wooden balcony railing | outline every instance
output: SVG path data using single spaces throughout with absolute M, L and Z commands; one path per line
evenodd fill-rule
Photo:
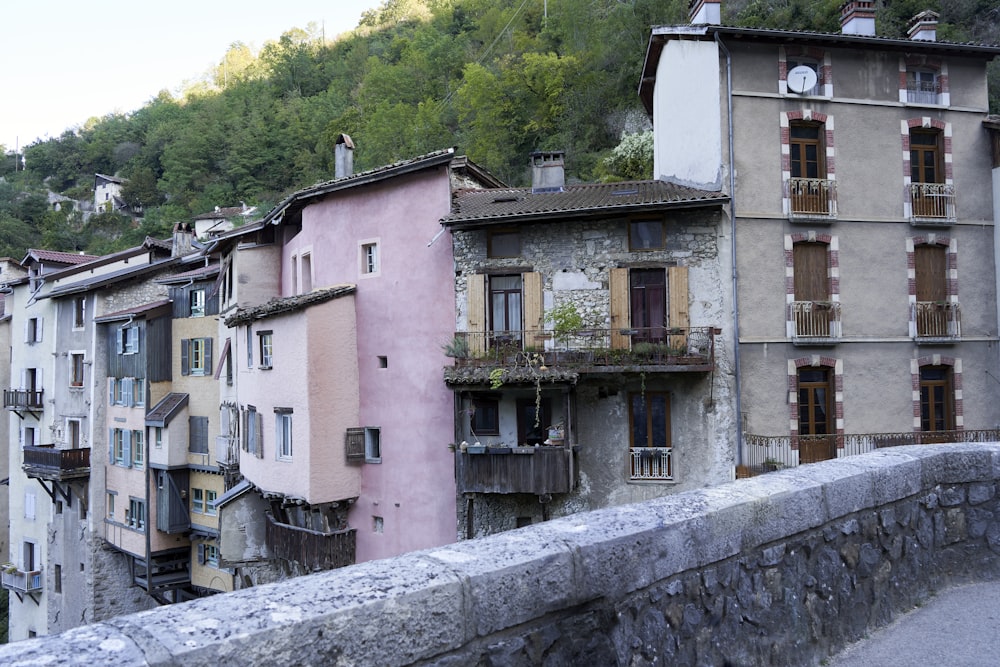
M 527 493 L 537 495 L 566 493 L 575 488 L 575 448 L 567 445 L 512 448 L 487 448 L 484 453 L 457 452 L 457 479 L 459 491 L 463 493 L 483 493 L 500 494 Z
M 90 472 L 90 448 L 64 449 L 57 449 L 52 445 L 23 447 L 23 470 L 30 477 L 56 481 L 89 477 Z
M 912 183 L 910 187 L 911 223 L 923 223 L 946 224 L 956 221 L 955 198 L 954 186 L 940 183 Z
M 472 366 L 491 367 L 533 364 L 550 368 L 570 368 L 578 371 L 601 372 L 615 372 L 632 367 L 662 366 L 668 371 L 710 371 L 714 366 L 714 337 L 719 331 L 711 327 L 651 327 L 620 329 L 585 329 L 567 333 L 548 330 L 457 332 L 450 353 L 456 360 L 456 366 Z
M 737 469 L 737 477 L 746 477 L 823 460 L 864 454 L 883 448 L 896 446 L 928 444 L 994 442 L 1000 441 L 1000 429 L 985 429 L 981 430 L 940 431 L 852 434 L 764 436 L 744 433 L 744 444 L 742 458 Z
M 798 339 L 839 339 L 841 335 L 841 303 L 832 301 L 794 301 L 790 307 L 791 311 L 790 315 L 793 326 L 793 338 Z
M 639 447 L 630 449 L 631 473 L 631 480 L 673 481 L 672 448 L 668 447 Z
M 267 511 L 265 538 L 270 551 L 275 557 L 295 562 L 306 568 L 313 570 L 327 570 L 354 564 L 356 555 L 356 530 L 352 528 L 330 532 L 321 532 L 279 522 Z
M 13 569 L 8 566 L 3 569 L 2 574 L 2 587 L 20 594 L 28 594 L 41 592 L 43 587 L 42 573 L 40 570 L 28 571 L 17 569 Z
M 931 301 L 913 303 L 912 318 L 915 325 L 915 335 L 917 339 L 956 339 L 961 337 L 961 317 L 960 306 L 957 302 Z
M 835 218 L 837 214 L 836 197 L 836 182 L 829 179 L 805 178 L 789 178 L 788 183 L 790 206 L 790 218 Z
M 216 460 L 219 465 L 228 466 L 238 466 L 240 458 L 240 448 L 238 439 L 234 436 L 224 435 L 218 435 L 215 442 L 216 450 Z
M 41 410 L 43 407 L 43 390 L 36 390 L 11 389 L 9 390 L 4 390 L 4 407 L 13 410 Z

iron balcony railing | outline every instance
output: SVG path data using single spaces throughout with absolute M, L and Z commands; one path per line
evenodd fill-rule
M 27 446 L 22 448 L 23 456 L 23 470 L 30 477 L 52 480 L 61 480 L 88 477 L 90 473 L 90 448 L 64 449 L 56 449 L 53 444 L 44 446 Z
M 5 566 L 2 572 L 2 587 L 20 594 L 27 594 L 41 592 L 43 587 L 42 573 L 40 570 L 28 571 L 17 569 L 12 566 Z
M 926 444 L 1000 442 L 1000 429 L 983 429 L 979 430 L 924 431 L 887 433 L 768 436 L 745 434 L 742 458 L 737 469 L 737 477 L 746 477 L 823 460 L 864 454 L 888 447 Z
M 833 218 L 837 217 L 836 194 L 836 182 L 830 179 L 808 178 L 790 178 L 787 183 L 790 203 L 790 218 Z
M 43 390 L 37 390 L 11 389 L 9 390 L 4 390 L 4 407 L 8 409 L 17 410 L 41 410 L 43 407 Z
M 796 339 L 839 339 L 841 335 L 841 303 L 832 301 L 795 301 L 790 304 L 790 318 L 793 325 L 792 335 Z
M 907 85 L 907 100 L 910 103 L 923 104 L 939 104 L 939 87 L 937 81 L 910 81 Z
M 457 332 L 446 354 L 455 358 L 457 366 L 490 366 L 534 364 L 538 366 L 582 368 L 593 371 L 611 371 L 634 366 L 667 366 L 676 371 L 704 371 L 713 369 L 715 337 L 720 331 L 712 327 L 663 327 L 615 329 L 585 329 L 566 332 L 551 330 L 530 330 Z
M 356 556 L 356 530 L 352 528 L 329 532 L 322 532 L 279 522 L 267 511 L 265 538 L 271 552 L 275 557 L 298 563 L 304 567 L 313 570 L 321 570 L 332 569 L 354 564 Z
M 674 481 L 674 473 L 671 447 L 632 447 L 630 451 L 630 461 L 631 465 L 630 480 L 670 481 Z
M 912 183 L 910 186 L 911 222 L 920 223 L 946 224 L 956 221 L 955 198 L 954 185 L 940 183 Z
M 935 301 L 926 302 L 915 302 L 912 307 L 912 320 L 915 326 L 915 338 L 920 339 L 956 339 L 961 337 L 961 314 L 959 302 Z

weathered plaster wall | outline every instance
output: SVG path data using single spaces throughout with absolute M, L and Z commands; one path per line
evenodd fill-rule
M 945 587 L 959 582 L 1000 578 L 1000 444 L 908 447 L 814 465 L 632 505 L 573 516 L 529 528 L 160 609 L 0 648 L 0 660 L 13 664 L 57 656 L 81 665 L 99 660 L 123 665 L 350 664 L 413 665 L 621 664 L 662 661 L 679 664 L 816 664 Z

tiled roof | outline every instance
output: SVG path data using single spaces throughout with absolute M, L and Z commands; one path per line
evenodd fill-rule
M 181 409 L 188 404 L 189 396 L 187 393 L 181 393 L 173 392 L 168 394 L 162 399 L 146 414 L 145 421 L 147 426 L 157 426 L 162 427 L 166 426 L 169 422 L 177 413 Z
M 247 324 L 253 321 L 298 310 L 352 293 L 356 290 L 356 286 L 352 284 L 343 284 L 321 289 L 317 289 L 305 294 L 271 299 L 267 303 L 254 307 L 237 309 L 235 313 L 226 318 L 225 323 L 227 327 L 232 327 Z
M 176 265 L 181 259 L 176 257 L 168 257 L 151 263 L 129 266 L 104 274 L 99 274 L 83 279 L 53 288 L 49 293 L 40 298 L 54 298 L 79 293 L 121 281 L 161 270 Z M 62 276 L 65 274 L 61 273 L 56 276 Z
M 217 275 L 220 267 L 218 263 L 214 263 L 209 265 L 196 268 L 185 272 L 173 274 L 169 276 L 159 279 L 156 282 L 163 284 L 168 284 L 208 278 Z
M 125 319 L 129 317 L 144 314 L 170 304 L 172 300 L 166 299 L 139 305 L 128 308 L 103 315 L 94 319 L 95 323 L 102 323 Z
M 452 213 L 441 220 L 444 225 L 460 227 L 476 223 L 523 221 L 571 217 L 609 215 L 655 209 L 719 206 L 729 200 L 722 192 L 701 190 L 657 180 L 645 180 L 614 183 L 567 185 L 559 192 L 532 193 L 531 188 L 517 188 L 461 191 L 455 195 Z
M 26 261 L 30 257 L 38 261 L 48 261 L 66 264 L 80 264 L 95 260 L 99 258 L 98 256 L 76 253 L 65 252 L 40 249 L 29 249 L 25 258 Z

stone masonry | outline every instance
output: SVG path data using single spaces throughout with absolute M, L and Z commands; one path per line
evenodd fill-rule
M 0 662 L 14 664 L 225 665 L 260 664 L 335 665 L 502 665 L 569 664 L 814 665 L 943 588 L 957 583 L 1000 578 L 1000 443 L 904 447 L 807 466 L 645 502 L 581 514 L 506 533 L 163 608 L 0 648 Z

